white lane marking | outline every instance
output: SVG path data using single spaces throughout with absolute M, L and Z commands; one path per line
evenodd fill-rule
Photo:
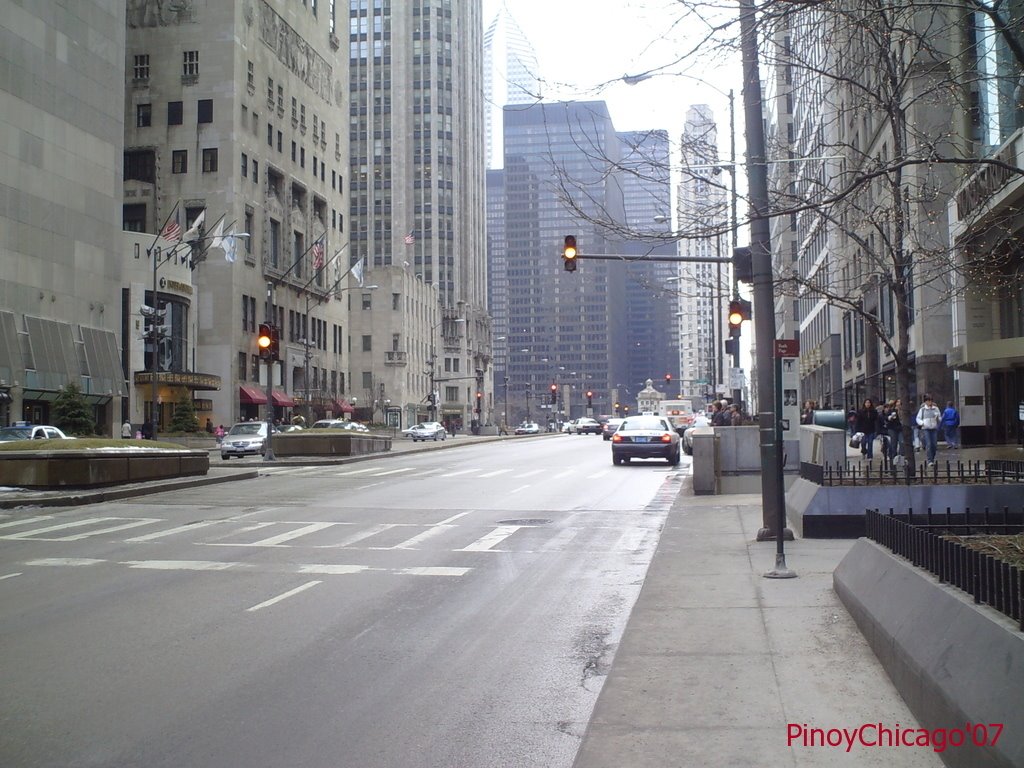
M 396 474 L 400 473 L 409 472 L 415 469 L 414 467 L 403 467 L 405 468 L 400 468 L 386 471 L 376 472 L 371 476 L 375 477 L 379 477 Z
M 456 526 L 442 525 L 435 525 L 420 533 L 404 541 L 384 549 L 398 550 L 399 549 L 414 549 L 418 545 L 435 536 L 443 533 Z
M 323 583 L 318 580 L 314 580 L 279 595 L 278 596 L 246 609 L 250 613 L 273 605 L 317 585 Z
M 517 477 L 521 479 L 524 478 L 529 477 L 543 473 L 548 470 L 542 469 L 536 469 L 538 470 L 533 470 L 519 474 Z
M 492 548 L 516 532 L 522 526 L 509 526 L 499 526 L 489 533 L 458 551 L 493 551 Z
M 359 469 L 346 471 L 342 472 L 337 472 L 333 474 L 336 476 L 351 476 L 373 471 L 379 469 L 379 464 L 378 466 L 366 467 Z
M 441 475 L 441 477 L 446 478 L 467 474 L 480 471 L 478 468 L 472 468 L 470 469 L 466 469 L 460 470 L 453 472 L 449 472 Z
M 312 523 L 291 531 L 274 536 L 242 546 L 265 547 L 271 547 L 279 545 L 287 541 L 312 533 L 332 527 L 337 524 L 330 522 L 322 522 L 318 523 Z
M 78 541 L 90 537 L 97 536 L 161 522 L 163 522 L 159 519 L 152 519 L 140 518 L 135 521 L 96 530 L 53 539 L 53 541 Z
M 308 574 L 331 575 L 347 575 L 360 573 L 376 569 L 361 565 L 324 564 L 299 564 L 297 573 Z
M 393 569 L 395 574 L 402 575 L 435 576 L 462 576 L 471 571 L 471 568 L 453 567 L 412 567 L 406 568 Z
M 145 561 L 124 561 L 119 563 L 137 569 L 170 570 L 205 571 L 221 571 L 243 566 L 243 563 L 231 562 L 208 561 L 169 560 L 149 560 Z
M 463 511 L 465 512 L 458 513 L 448 518 L 437 523 L 437 525 L 446 525 L 452 523 L 460 518 L 465 516 L 471 514 L 471 511 Z
M 20 572 L 15 572 L 17 573 L 12 573 L 0 576 L 0 581 L 20 576 L 23 574 Z
M 135 543 L 150 541 L 166 536 L 174 535 L 179 533 L 191 531 L 201 528 L 216 524 L 219 521 L 202 521 L 144 535 L 136 537 L 125 539 L 126 542 Z
M 511 469 L 502 469 L 478 475 L 481 478 L 488 478 L 514 471 Z
M 606 469 L 587 476 L 587 479 L 597 479 L 607 474 L 610 471 Z
M 437 474 L 445 469 L 441 466 L 440 468 L 436 468 L 424 470 L 416 473 L 412 476 L 416 477 L 429 476 L 427 475 Z
M 517 493 L 530 487 L 531 485 L 532 484 L 527 484 L 518 487 L 509 491 L 509 494 L 512 494 Z
M 38 516 L 2 523 L 0 523 L 0 529 L 9 527 L 25 525 L 31 524 L 42 521 L 53 519 L 53 515 L 45 515 L 43 516 Z
M 577 536 L 579 532 L 579 528 L 567 528 L 560 531 L 541 547 L 541 551 L 551 551 L 560 552 L 564 551 L 564 547 Z
M 363 531 L 352 535 L 344 539 L 333 546 L 338 547 L 346 547 L 358 542 L 395 527 L 395 524 L 379 524 Z
M 9 540 L 22 539 L 36 536 L 40 534 L 61 530 L 65 530 L 69 528 L 90 525 L 100 522 L 113 520 L 117 518 L 92 518 L 54 525 L 6 535 L 0 536 L 0 538 Z
M 558 479 L 574 474 L 575 470 L 570 469 L 561 472 L 553 476 L 551 479 Z
M 44 558 L 30 561 L 26 561 L 25 565 L 34 566 L 58 566 L 60 567 L 69 566 L 73 567 L 78 566 L 87 566 L 107 562 L 101 559 L 77 558 Z
M 354 490 L 360 491 L 379 486 L 384 484 L 384 480 L 376 482 L 354 488 Z
M 612 551 L 616 552 L 620 551 L 635 552 L 640 550 L 649 532 L 647 529 L 639 528 L 635 528 L 622 533 L 615 545 L 613 546 Z

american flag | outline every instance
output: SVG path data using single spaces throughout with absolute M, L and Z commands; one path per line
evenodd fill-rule
M 175 216 L 168 220 L 160 235 L 165 239 L 173 241 L 179 241 L 181 238 L 181 228 L 178 222 L 176 213 Z
M 404 237 L 404 243 L 407 245 L 411 245 L 415 244 L 416 240 L 415 236 L 413 231 L 411 231 L 406 235 Z
M 312 247 L 313 263 L 313 270 L 321 270 L 324 266 L 324 262 L 325 250 L 323 242 L 323 237 L 314 243 Z

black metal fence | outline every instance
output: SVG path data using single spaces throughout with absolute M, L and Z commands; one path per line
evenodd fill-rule
M 976 604 L 984 603 L 1017 621 L 1020 630 L 1024 633 L 1024 569 L 950 539 L 948 535 L 1011 535 L 1024 533 L 1024 512 L 1011 512 L 1007 507 L 992 515 L 987 507 L 981 512 L 952 513 L 948 507 L 944 513 L 934 513 L 930 508 L 924 513 L 909 512 L 898 515 L 891 509 L 887 515 L 875 510 L 866 510 L 866 533 L 868 537 L 911 561 L 915 566 L 928 570 L 940 580 L 972 595 Z
M 982 484 L 1024 483 L 1024 462 L 1003 460 L 953 461 L 938 462 L 929 466 L 922 463 L 916 465 L 914 473 L 904 464 L 897 464 L 884 458 L 878 463 L 850 461 L 824 465 L 802 463 L 800 469 L 801 477 L 821 485 L 833 486 L 864 485 Z

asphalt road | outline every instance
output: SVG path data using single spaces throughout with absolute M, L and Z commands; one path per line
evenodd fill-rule
M 676 470 L 661 461 L 612 467 L 609 444 L 595 436 L 503 441 L 336 466 L 267 468 L 257 479 L 58 511 L 22 509 L 0 515 L 0 766 L 100 766 L 284 768 L 473 768 L 571 765 L 616 645 L 634 603 L 685 464 Z

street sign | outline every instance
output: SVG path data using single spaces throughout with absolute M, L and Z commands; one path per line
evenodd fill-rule
M 734 390 L 743 388 L 744 378 L 744 369 L 741 367 L 729 367 L 729 388 Z

